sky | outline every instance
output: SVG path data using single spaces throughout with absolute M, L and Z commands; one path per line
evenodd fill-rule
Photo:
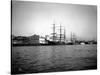
M 43 36 L 46 35 L 50 35 L 52 32 L 52 24 L 55 23 L 57 27 L 56 32 L 58 32 L 58 26 L 62 25 L 65 29 L 66 31 L 66 37 L 69 39 L 72 31 L 76 36 L 79 39 L 84 39 L 86 40 L 95 39 L 96 41 L 97 37 L 97 6 L 93 5 L 84 5 L 70 4 L 54 3 L 41 2 L 23 1 L 12 1 L 12 34 L 18 36 L 30 36 L 35 34 Z

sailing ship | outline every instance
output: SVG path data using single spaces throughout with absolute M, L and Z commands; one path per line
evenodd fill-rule
M 65 29 L 62 29 L 62 25 L 60 23 L 59 29 L 60 27 L 59 32 L 58 34 L 56 31 L 56 26 L 54 22 L 53 25 L 53 32 L 51 34 L 51 38 L 50 36 L 51 40 L 44 39 L 48 42 L 48 45 L 62 45 L 66 44 L 66 34 L 65 36 L 66 32 Z

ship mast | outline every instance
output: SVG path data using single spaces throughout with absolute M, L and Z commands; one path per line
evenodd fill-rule
M 70 40 L 72 43 L 73 39 L 73 35 L 71 31 L 71 36 Z
M 64 42 L 66 42 L 66 32 L 64 28 Z
M 61 43 L 62 35 L 62 27 L 60 23 L 60 41 Z
M 53 23 L 53 41 L 55 41 L 55 33 L 56 35 L 55 30 L 55 23 Z
M 75 33 L 72 33 L 71 31 L 71 42 L 75 44 L 76 42 L 76 38 Z

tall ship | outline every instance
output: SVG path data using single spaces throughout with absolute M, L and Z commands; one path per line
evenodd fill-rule
M 46 39 L 46 41 L 47 41 L 49 45 L 62 45 L 66 44 L 66 34 L 65 36 L 66 32 L 64 28 L 65 27 L 62 27 L 61 23 L 60 26 L 56 26 L 56 24 L 55 23 L 51 24 L 53 25 L 52 32 L 50 35 L 50 40 Z M 58 31 L 57 29 L 58 27 Z M 56 32 L 57 31 L 59 32 Z

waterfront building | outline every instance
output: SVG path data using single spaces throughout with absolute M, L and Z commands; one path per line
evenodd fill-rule
M 29 43 L 32 44 L 39 44 L 39 35 L 35 35 L 37 34 L 34 35 L 29 37 Z
M 39 39 L 39 43 L 41 44 L 45 44 L 45 39 L 41 37 Z

